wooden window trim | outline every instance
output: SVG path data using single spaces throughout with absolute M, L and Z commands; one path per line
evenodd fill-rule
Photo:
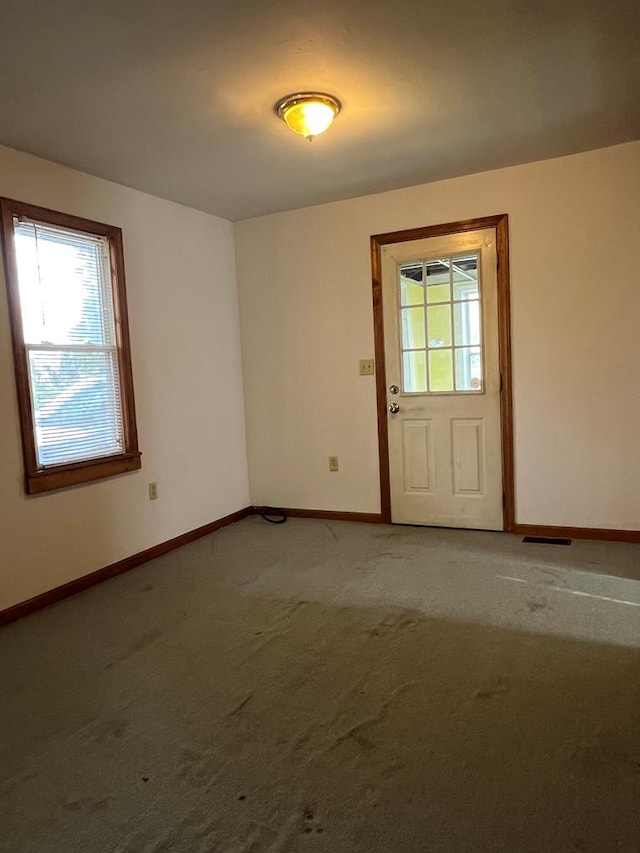
M 6 198 L 0 198 L 0 214 L 1 236 L 12 342 L 25 475 L 25 487 L 27 494 L 35 494 L 94 481 L 141 468 L 141 455 L 138 445 L 126 296 L 122 232 L 120 228 Z M 15 249 L 13 216 L 21 216 L 66 228 L 106 237 L 109 243 L 117 353 L 119 366 L 125 451 L 121 454 L 43 468 L 38 465 L 33 427 L 33 410 L 19 294 L 17 261 Z

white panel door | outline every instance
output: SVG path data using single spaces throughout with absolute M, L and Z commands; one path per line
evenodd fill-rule
M 392 522 L 398 523 L 503 530 L 503 512 L 496 236 L 493 228 L 382 246 L 383 305 L 386 365 Z

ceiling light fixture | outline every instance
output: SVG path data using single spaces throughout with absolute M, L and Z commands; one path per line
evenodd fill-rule
M 338 99 L 328 94 L 312 92 L 305 92 L 286 96 L 276 103 L 274 108 L 276 113 L 292 131 L 303 136 L 310 141 L 316 136 L 327 130 L 341 109 L 342 105 Z

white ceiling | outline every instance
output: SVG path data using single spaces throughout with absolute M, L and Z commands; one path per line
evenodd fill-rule
M 97 175 L 234 220 L 589 149 L 640 138 L 640 2 L 634 0 L 468 0 L 10 0 L 0 0 L 0 142 Z M 337 95 L 345 105 L 331 130 L 311 143 L 290 133 L 272 112 L 275 101 L 286 93 L 315 88 Z

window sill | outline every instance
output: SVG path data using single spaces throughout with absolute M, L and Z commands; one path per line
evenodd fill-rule
M 141 469 L 141 453 L 137 451 L 116 456 L 54 467 L 27 474 L 26 479 L 26 493 L 32 495 L 99 480 L 120 474 Z

